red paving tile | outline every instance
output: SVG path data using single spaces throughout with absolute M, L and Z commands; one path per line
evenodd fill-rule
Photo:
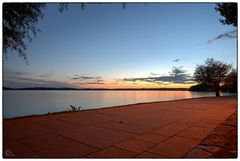
M 7 120 L 7 125 L 22 125 L 34 123 L 34 122 L 39 121 L 49 120 L 49 118 L 45 116 L 40 117 L 36 116 L 34 117 L 25 118 L 19 119 L 21 118 Z
M 18 140 L 18 139 L 30 137 L 53 132 L 54 130 L 51 129 L 35 123 L 30 123 L 28 124 L 17 125 L 9 126 L 5 126 L 3 129 L 3 137 L 5 141 L 9 141 Z
M 114 146 L 121 148 L 122 149 L 123 149 L 134 152 L 139 153 L 140 153 L 146 150 L 154 145 L 155 145 L 155 144 L 148 142 L 140 140 L 133 139 L 129 139 L 129 140 L 122 142 Z
M 217 124 L 221 123 L 223 120 L 210 119 L 206 118 L 208 119 L 201 120 L 201 122 L 206 123 L 215 124 L 213 123 Z
M 151 114 L 156 116 L 156 118 L 161 118 L 163 120 L 167 120 L 173 122 L 173 121 L 177 121 L 177 120 L 186 118 L 188 116 L 196 113 L 196 111 L 188 111 L 184 110 L 186 111 L 180 110 L 171 110 L 170 108 L 168 109 L 161 110 L 161 112 L 157 113 L 153 113 Z M 153 116 L 149 115 L 149 119 L 150 118 Z
M 127 123 L 120 123 L 110 122 L 106 122 L 108 123 L 99 124 L 96 126 L 107 128 L 119 130 L 125 131 L 127 132 L 139 134 L 144 133 L 150 130 L 148 129 L 150 128 L 142 126 L 138 125 L 130 125 Z
M 159 144 L 146 151 L 161 155 L 162 156 L 166 156 L 168 158 L 180 158 L 184 157 L 187 153 L 187 152 L 191 150 L 190 148 L 179 145 L 171 144 L 162 142 L 162 143 Z
M 196 122 L 195 126 L 205 127 L 208 128 L 212 128 L 212 129 L 216 127 L 217 127 L 218 124 L 216 123 L 211 123 L 201 122 L 201 121 L 197 123 Z
M 153 133 L 166 136 L 171 136 L 175 135 L 180 132 L 186 129 L 191 126 L 193 125 L 190 123 L 180 122 L 182 123 L 175 123 L 177 122 L 173 123 L 158 129 L 150 132 Z
M 94 125 L 99 123 L 103 123 L 109 121 L 109 119 L 105 118 L 97 118 L 93 117 L 90 115 L 88 116 L 76 116 L 64 118 L 61 118 L 61 120 L 66 121 L 70 123 L 72 123 L 84 126 L 90 125 Z
M 161 135 L 166 136 L 170 136 L 168 137 L 173 136 L 177 134 L 183 130 L 175 129 L 170 129 L 164 128 L 160 128 L 158 129 L 150 132 L 152 133 Z
M 77 142 L 71 140 L 61 136 L 54 134 L 46 134 L 48 135 L 43 135 L 36 137 L 30 137 L 32 138 L 24 139 L 20 140 L 21 143 L 34 151 L 37 151 L 40 156 L 40 157 L 49 158 L 60 158 L 77 157 L 81 157 L 90 153 L 92 153 L 99 149 Z
M 197 139 L 189 138 L 178 136 L 175 136 L 171 137 L 171 138 L 164 141 L 165 143 L 169 143 L 172 144 L 179 145 L 190 148 L 190 149 L 194 147 L 200 143 L 201 139 Z
M 203 139 L 204 138 L 214 129 L 210 128 L 202 127 L 195 126 L 193 126 L 189 128 L 182 132 L 178 134 L 179 136 L 188 137 L 199 139 Z
M 189 115 L 189 116 L 184 118 L 181 120 L 180 121 L 180 122 L 184 122 L 195 123 L 200 122 L 200 121 L 205 119 L 207 116 L 206 115 L 207 111 L 203 111 L 203 112 L 198 113 L 194 115 Z
M 131 124 L 132 125 L 142 126 L 143 128 L 148 129 L 149 129 L 149 131 L 157 128 L 162 127 L 172 122 L 173 121 L 163 120 L 160 118 L 128 118 L 126 119 L 125 119 L 127 123 Z
M 65 121 L 54 119 L 50 120 L 48 120 L 39 122 L 37 123 L 43 125 L 55 130 L 60 131 L 72 129 L 80 127 L 79 126 L 78 124 L 70 123 Z
M 149 158 L 147 159 L 156 158 L 168 158 L 165 156 L 163 156 L 156 154 L 148 152 L 144 152 L 136 156 L 136 158 Z
M 95 153 L 91 154 L 86 157 L 90 158 L 131 158 L 137 155 L 137 153 L 132 152 L 121 149 L 114 147 L 111 147 L 104 149 Z
M 87 144 L 96 147 L 101 148 L 105 148 L 112 145 L 128 139 L 137 135 L 134 134 L 125 132 L 117 130 L 108 129 L 106 128 L 102 128 L 94 126 L 87 126 L 85 127 L 79 128 L 77 129 L 60 132 L 58 132 L 59 134 Z
M 3 152 L 3 158 L 35 158 L 40 157 L 39 155 L 28 148 L 20 143 L 16 141 L 12 141 L 10 142 L 4 143 Z
M 157 143 L 156 144 L 161 142 L 167 139 L 168 137 L 167 136 L 163 136 L 155 134 L 149 133 L 148 133 L 135 137 L 135 139 L 146 141 L 153 143 Z

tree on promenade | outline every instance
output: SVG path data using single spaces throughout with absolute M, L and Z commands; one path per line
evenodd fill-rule
M 215 61 L 212 57 L 211 59 L 207 59 L 205 62 L 205 64 L 199 65 L 198 64 L 196 68 L 194 74 L 195 81 L 199 83 L 200 84 L 206 84 L 210 87 L 215 91 L 216 91 L 216 96 L 220 96 L 219 92 L 220 88 L 220 84 L 223 83 L 225 79 L 231 68 L 231 65 L 219 61 Z

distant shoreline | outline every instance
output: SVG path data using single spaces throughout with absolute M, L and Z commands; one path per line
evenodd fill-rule
M 112 90 L 110 91 L 117 90 L 152 90 L 169 91 L 188 91 L 188 88 L 116 88 L 112 89 L 106 88 L 80 88 L 82 89 L 74 88 L 51 88 L 41 87 L 25 88 L 15 88 L 3 87 L 3 90 Z

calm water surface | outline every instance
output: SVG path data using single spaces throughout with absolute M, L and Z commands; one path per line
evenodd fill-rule
M 126 91 L 106 91 L 108 90 L 100 91 L 88 90 L 76 91 L 42 90 L 44 91 L 38 90 L 37 91 L 31 90 L 27 91 L 15 90 L 4 90 L 3 93 L 3 118 L 10 118 L 29 115 L 44 114 L 44 113 L 53 112 L 66 111 L 70 110 L 70 105 L 81 106 L 83 110 L 88 109 L 92 109 L 122 105 L 146 102 L 162 101 L 183 99 L 186 98 L 209 97 L 214 96 L 216 93 L 206 92 L 175 91 L 136 91 L 132 90 Z M 225 93 L 221 93 L 224 95 L 229 95 L 231 94 Z

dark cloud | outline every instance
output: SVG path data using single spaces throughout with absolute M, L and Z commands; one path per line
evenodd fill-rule
M 206 41 L 208 42 L 206 43 L 211 44 L 214 42 L 218 40 L 231 39 L 237 38 L 237 31 L 236 30 L 232 30 L 234 31 L 227 32 L 219 35 L 211 40 Z
M 173 62 L 179 62 L 180 60 L 180 58 L 176 58 L 178 59 L 174 59 Z
M 172 72 L 171 70 L 170 75 L 182 75 L 180 74 L 186 75 L 186 70 L 182 70 L 183 66 L 179 66 L 181 67 L 172 67 Z
M 97 79 L 101 79 L 101 77 L 97 76 L 98 77 L 88 76 L 77 76 L 79 77 L 74 77 L 71 79 L 76 80 L 90 80 Z
M 183 66 L 179 67 L 173 67 L 169 75 L 165 76 L 150 77 L 136 78 L 123 78 L 122 81 L 133 82 L 148 82 L 160 84 L 166 85 L 170 83 L 173 83 L 186 84 L 194 81 L 191 75 L 186 73 L 186 72 L 187 71 L 182 69 Z
M 79 77 L 74 77 L 70 79 L 77 81 L 73 83 L 76 84 L 81 85 L 85 85 L 90 84 L 88 85 L 95 84 L 105 84 L 103 79 L 101 78 L 103 77 L 97 76 L 77 76 Z
M 4 69 L 4 75 L 3 82 L 4 86 L 9 87 L 17 88 L 32 87 L 73 87 L 72 85 L 67 82 L 63 81 L 57 81 L 46 78 L 52 76 L 52 74 L 48 73 L 41 75 L 35 75 L 31 73 L 22 71 L 17 71 L 10 69 Z
M 82 85 L 101 85 L 106 83 L 102 82 L 91 82 L 87 81 L 89 82 L 75 82 L 71 84 L 75 85 L 79 85 L 77 86 Z
M 74 87 L 69 84 L 69 83 L 62 81 L 56 81 L 43 79 L 37 78 L 26 77 L 14 76 L 9 76 L 6 78 L 4 78 L 4 86 L 16 88 L 33 87 Z

